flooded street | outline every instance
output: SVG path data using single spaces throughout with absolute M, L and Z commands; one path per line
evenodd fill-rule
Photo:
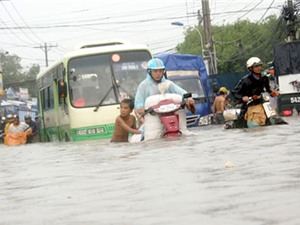
M 96 225 L 100 224 L 109 225 L 196 225 L 200 224 L 213 225 L 280 225 L 293 225 L 300 224 L 299 210 L 300 206 L 300 117 L 295 115 L 284 119 L 290 124 L 248 129 L 225 130 L 220 126 L 211 126 L 191 129 L 191 135 L 177 140 L 163 140 L 132 144 L 111 144 L 109 140 L 77 143 L 45 143 L 11 147 L 0 145 L 0 225 L 7 225 Z

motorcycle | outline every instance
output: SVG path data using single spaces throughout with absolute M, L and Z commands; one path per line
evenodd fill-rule
M 288 124 L 280 117 L 275 108 L 271 103 L 270 101 L 270 97 L 269 93 L 265 92 L 261 94 L 262 95 L 249 97 L 249 101 L 245 104 L 244 103 L 236 105 L 235 107 L 227 109 L 223 112 L 223 115 L 225 119 L 225 123 L 224 127 L 225 129 L 238 128 L 248 128 L 258 126 L 265 126 L 279 124 Z M 258 106 L 257 112 L 258 114 L 262 107 L 266 119 L 265 121 L 263 120 L 257 123 L 255 122 L 250 122 L 245 119 L 245 116 L 250 106 L 252 106 L 254 102 L 258 103 L 253 106 Z
M 145 114 L 141 116 L 143 116 L 145 121 L 140 130 L 142 130 L 142 134 L 134 134 L 129 140 L 129 142 L 138 142 L 144 140 L 150 140 L 160 138 L 172 138 L 181 136 L 183 134 L 187 133 L 186 119 L 185 106 L 186 100 L 191 97 L 191 93 L 187 93 L 182 96 L 178 94 L 170 93 L 165 93 L 161 90 L 161 94 L 150 96 L 146 99 L 145 104 Z

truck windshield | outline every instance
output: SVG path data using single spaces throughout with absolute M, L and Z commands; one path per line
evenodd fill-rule
M 172 79 L 172 81 L 187 91 L 187 92 L 192 93 L 192 97 L 196 98 L 197 97 L 204 97 L 204 94 L 201 82 L 200 81 L 198 78 L 185 78 L 181 79 Z

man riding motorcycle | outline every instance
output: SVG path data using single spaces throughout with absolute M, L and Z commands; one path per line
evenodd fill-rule
M 257 57 L 252 57 L 247 61 L 246 66 L 250 73 L 243 77 L 234 88 L 231 93 L 236 103 L 243 103 L 241 110 L 241 114 L 240 116 L 244 118 L 246 122 L 241 126 L 248 127 L 259 126 L 266 125 L 266 119 L 267 119 L 262 106 L 262 101 L 264 101 L 260 97 L 263 92 L 267 92 L 273 97 L 280 95 L 277 91 L 272 91 L 270 88 L 269 81 L 268 77 L 261 74 L 262 70 L 262 61 Z

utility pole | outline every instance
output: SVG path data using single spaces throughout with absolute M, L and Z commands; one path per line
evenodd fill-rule
M 0 103 L 1 101 L 1 100 L 4 94 L 3 85 L 3 76 L 1 62 L 2 64 L 1 59 L 1 54 L 0 57 Z
M 3 88 L 3 77 L 2 62 L 3 62 L 2 60 L 2 56 L 4 56 L 9 53 L 7 51 L 3 51 L 3 53 L 0 49 L 0 103 L 5 93 L 5 92 Z
M 204 45 L 206 50 L 204 50 L 204 54 L 205 53 L 204 57 L 208 59 L 209 74 L 216 74 L 217 72 L 217 66 L 216 53 L 215 46 L 212 35 L 211 27 L 210 12 L 209 5 L 209 1 L 207 0 L 202 0 L 202 8 L 203 18 L 204 34 L 205 32 L 204 39 Z
M 288 5 L 283 8 L 283 12 L 282 12 L 284 20 L 286 21 L 287 37 L 286 41 L 289 42 L 295 41 L 295 40 L 299 39 L 299 33 L 297 33 L 297 24 L 298 24 L 300 20 L 297 16 L 298 11 L 297 10 L 295 6 L 294 7 L 293 2 L 292 0 L 288 0 L 287 4 Z
M 47 43 L 43 43 L 45 44 L 38 47 L 34 47 L 37 48 L 41 48 L 45 53 L 45 57 L 46 67 L 48 67 L 48 51 L 53 47 L 57 47 L 57 43 L 56 45 L 47 45 Z

